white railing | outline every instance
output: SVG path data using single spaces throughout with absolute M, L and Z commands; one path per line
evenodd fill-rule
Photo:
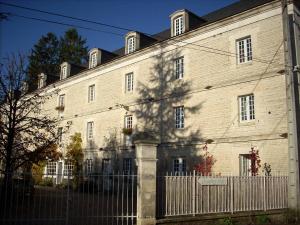
M 213 213 L 249 211 L 279 209 L 287 208 L 287 194 L 288 176 L 256 176 L 250 177 L 228 176 L 199 176 L 194 173 L 179 175 L 167 175 L 162 178 L 161 188 L 165 194 L 163 197 L 163 203 L 159 203 L 160 213 L 163 216 L 191 215 Z

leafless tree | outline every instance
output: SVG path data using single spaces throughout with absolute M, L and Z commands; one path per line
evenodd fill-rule
M 59 157 L 56 145 L 58 136 L 57 127 L 58 120 L 42 113 L 41 112 L 41 106 L 51 95 L 40 90 L 30 93 L 27 91 L 25 79 L 25 65 L 26 67 L 25 57 L 20 54 L 8 56 L 1 65 L 0 72 L 0 158 L 2 165 L 0 168 L 1 172 L 5 174 L 4 181 L 9 183 L 12 179 L 13 173 L 21 168 L 27 167 L 42 160 L 49 158 L 55 158 Z

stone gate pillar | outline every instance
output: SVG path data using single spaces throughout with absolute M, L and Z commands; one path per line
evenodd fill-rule
M 137 199 L 137 225 L 154 225 L 156 222 L 156 174 L 157 152 L 157 148 L 158 142 L 151 140 L 136 140 L 135 143 L 136 150 L 137 170 L 138 174 Z

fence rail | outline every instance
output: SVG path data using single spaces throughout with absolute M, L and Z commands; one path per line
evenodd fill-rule
M 99 224 L 118 224 L 122 225 L 135 224 L 137 208 L 136 204 L 137 182 L 137 175 L 113 174 L 99 174 L 82 177 L 76 182 L 74 176 L 65 178 L 60 185 L 55 184 L 56 177 L 62 174 L 56 174 L 50 177 L 44 176 L 40 183 L 33 182 L 29 179 L 25 178 L 24 174 L 20 175 L 14 175 L 10 184 L 4 181 L 4 177 L 0 178 L 1 195 L 0 196 L 0 224 L 28 224 L 32 225 L 37 224 L 41 225 L 46 224 L 70 224 L 74 225 Z
M 287 208 L 287 194 L 288 176 L 271 176 L 267 177 L 263 176 L 249 177 L 227 176 L 199 176 L 195 174 L 172 176 L 167 175 L 159 178 L 159 182 L 158 193 L 160 193 L 158 197 L 158 215 L 163 216 L 170 216 L 189 215 L 215 213 L 248 211 L 263 210 L 278 209 Z

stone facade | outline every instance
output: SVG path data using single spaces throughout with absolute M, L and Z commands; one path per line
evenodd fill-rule
M 68 141 L 68 136 L 78 131 L 82 135 L 86 159 L 94 159 L 93 169 L 102 170 L 102 159 L 112 159 L 114 169 L 122 169 L 123 158 L 135 158 L 134 149 L 130 146 L 124 147 L 125 141 L 122 131 L 125 121 L 125 116 L 132 115 L 133 133 L 146 130 L 154 134 L 159 141 L 158 154 L 158 172 L 174 171 L 174 159 L 180 158 L 185 160 L 185 170 L 192 170 L 203 152 L 203 145 L 209 139 L 208 150 L 217 160 L 213 168 L 214 172 L 240 174 L 240 154 L 248 154 L 252 146 L 259 149 L 262 163 L 269 163 L 273 171 L 288 171 L 287 119 L 284 62 L 283 33 L 280 1 L 274 1 L 221 20 L 200 27 L 178 36 L 149 46 L 127 55 L 116 58 L 106 63 L 45 87 L 45 92 L 56 93 L 43 107 L 44 114 L 61 117 L 61 127 L 71 124 L 70 129 L 63 137 L 62 152 Z M 240 113 L 239 96 L 254 95 L 255 120 L 241 122 Z M 237 41 L 246 37 L 251 37 L 253 59 L 244 63 L 238 63 Z M 184 129 L 175 129 L 174 107 L 184 106 Z M 175 79 L 175 60 L 184 56 L 184 67 L 183 79 Z M 125 76 L 129 73 L 133 73 L 133 91 L 127 92 Z M 57 112 L 58 99 L 61 94 L 65 94 L 65 106 L 63 112 Z M 95 101 L 88 102 L 88 91 L 90 85 L 95 85 Z M 93 122 L 93 140 L 87 140 L 87 122 Z

